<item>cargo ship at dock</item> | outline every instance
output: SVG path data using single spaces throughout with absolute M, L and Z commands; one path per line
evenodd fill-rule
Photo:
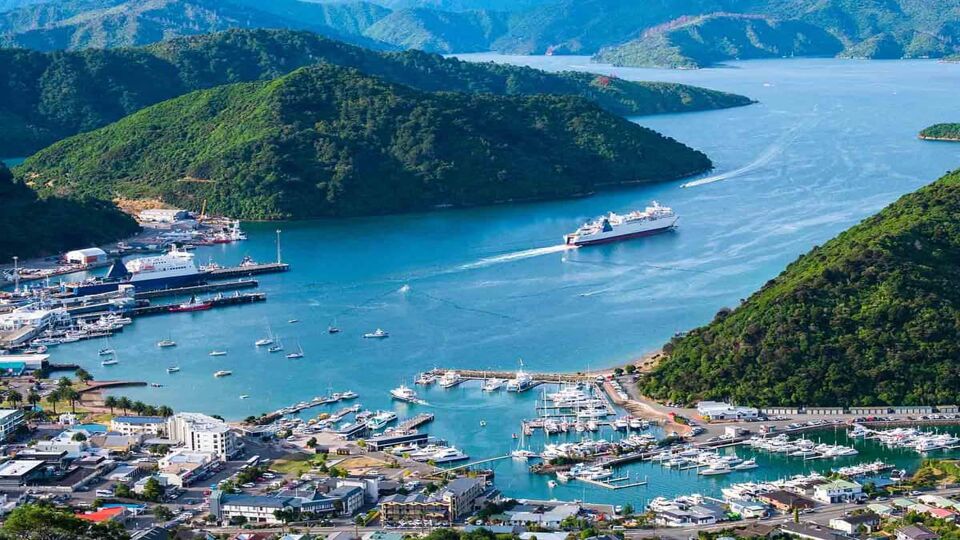
M 584 224 L 574 232 L 564 236 L 565 245 L 576 246 L 582 246 L 608 243 L 661 233 L 674 229 L 679 218 L 670 207 L 661 206 L 658 202 L 653 201 L 652 206 L 648 206 L 644 211 L 636 210 L 627 214 L 622 215 L 611 212 L 592 221 Z
M 122 285 L 132 285 L 137 292 L 197 285 L 207 276 L 208 272 L 199 270 L 194 262 L 194 254 L 174 248 L 170 252 L 160 255 L 134 259 L 126 263 L 119 259 L 114 262 L 106 276 L 67 285 L 68 291 L 77 296 L 82 296 L 115 291 Z

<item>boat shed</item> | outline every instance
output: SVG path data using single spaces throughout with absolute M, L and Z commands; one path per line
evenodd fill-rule
M 108 261 L 108 254 L 103 250 L 96 247 L 70 251 L 64 255 L 65 261 L 70 264 L 89 265 L 104 263 Z

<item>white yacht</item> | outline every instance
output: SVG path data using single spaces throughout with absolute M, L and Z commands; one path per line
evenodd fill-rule
M 402 384 L 399 387 L 395 388 L 390 391 L 392 398 L 401 401 L 412 403 L 421 403 L 421 401 L 414 390 Z
M 523 370 L 523 363 L 520 359 L 520 366 L 514 378 L 507 382 L 507 391 L 514 392 L 521 392 L 527 389 L 533 385 L 533 378 Z
M 166 370 L 168 374 L 176 373 L 180 371 L 180 367 L 178 366 L 171 366 L 166 369 Z
M 216 350 L 209 352 L 209 356 L 214 357 L 224 356 L 227 355 L 227 351 Z
M 370 339 L 383 339 L 389 337 L 389 333 L 381 328 L 377 328 L 374 332 L 366 333 L 362 336 L 365 338 Z
M 445 388 L 449 388 L 457 385 L 462 382 L 462 378 L 458 372 L 451 370 L 444 373 L 440 378 L 438 382 L 441 387 Z
M 120 362 L 116 359 L 114 358 L 110 358 L 102 361 L 101 360 L 101 365 L 104 366 L 109 366 L 118 364 Z
M 372 430 L 379 430 L 397 419 L 397 414 L 391 411 L 379 411 L 371 417 L 366 423 L 367 427 Z
M 500 389 L 503 385 L 505 381 L 503 379 L 493 378 L 485 379 L 481 387 L 482 391 L 487 392 L 492 392 Z
M 228 370 L 219 370 L 214 373 L 214 377 L 221 378 L 219 377 L 224 377 L 232 375 L 232 371 Z

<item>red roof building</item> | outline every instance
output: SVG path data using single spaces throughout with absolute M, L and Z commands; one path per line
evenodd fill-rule
M 125 515 L 126 508 L 120 507 L 113 507 L 98 510 L 93 512 L 76 514 L 76 517 L 90 522 L 100 523 L 118 520 L 122 520 Z

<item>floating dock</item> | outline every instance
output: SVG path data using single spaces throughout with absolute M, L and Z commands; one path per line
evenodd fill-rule
M 228 279 L 242 277 L 247 277 L 262 274 L 286 272 L 290 269 L 290 265 L 286 263 L 269 263 L 221 268 L 210 271 L 208 275 L 209 279 Z
M 579 477 L 574 477 L 573 479 L 608 489 L 616 490 L 647 485 L 647 480 L 633 482 L 629 482 L 629 476 L 623 476 L 625 477 L 611 478 L 606 481 L 592 479 Z

